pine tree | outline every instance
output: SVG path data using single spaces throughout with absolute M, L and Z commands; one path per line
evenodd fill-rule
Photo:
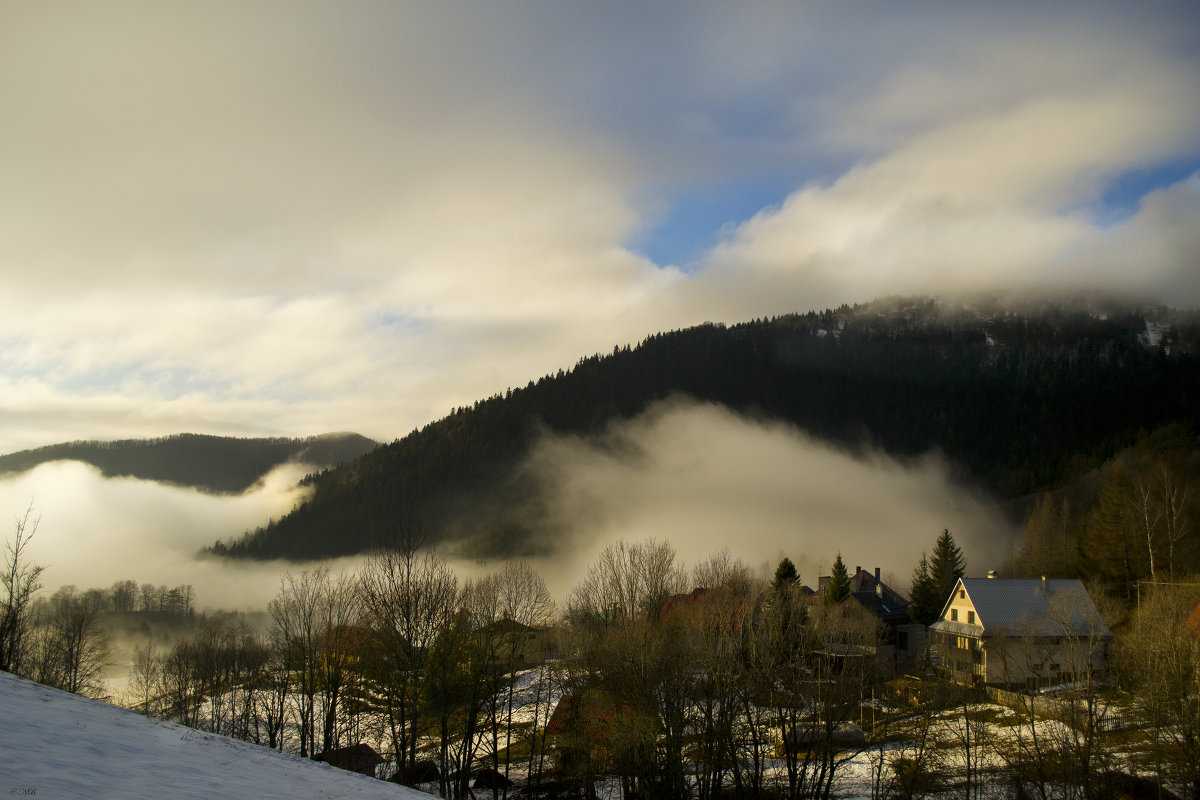
M 784 646 L 790 648 L 797 646 L 796 627 L 804 624 L 805 618 L 804 608 L 799 603 L 796 589 L 799 581 L 799 573 L 790 558 L 784 557 L 777 567 L 771 584 L 776 594 L 776 600 L 779 610 L 777 618 L 779 627 L 779 642 Z
M 937 541 L 929 565 L 929 573 L 932 584 L 937 593 L 938 612 L 949 598 L 957 581 L 965 572 L 966 561 L 960 547 L 956 544 L 953 536 L 948 529 L 944 529 Z
M 929 625 L 936 621 L 943 604 L 938 601 L 938 589 L 931 575 L 929 561 L 924 552 L 920 561 L 913 574 L 911 602 L 909 608 L 909 614 L 913 621 L 922 624 Z
M 850 594 L 850 578 L 846 567 L 839 552 L 832 567 L 830 581 L 825 594 L 824 603 L 831 606 L 836 604 Z
M 784 557 L 779 563 L 775 572 L 772 583 L 772 587 L 777 591 L 781 591 L 799 581 L 799 574 L 793 562 L 788 557 Z

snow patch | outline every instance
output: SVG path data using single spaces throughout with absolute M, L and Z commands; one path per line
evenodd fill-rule
M 0 792 L 7 790 L 16 795 L 55 798 L 109 798 L 164 797 L 203 800 L 215 798 L 286 798 L 428 800 L 430 795 L 245 742 L 147 718 L 136 713 L 50 688 L 0 671 L 0 706 L 5 714 L 0 731 Z

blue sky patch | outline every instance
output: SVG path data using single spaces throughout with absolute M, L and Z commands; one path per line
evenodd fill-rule
M 686 267 L 700 258 L 719 242 L 725 229 L 744 222 L 766 207 L 780 205 L 799 184 L 793 176 L 768 175 L 741 178 L 717 183 L 691 186 L 665 199 L 666 210 L 663 219 L 657 226 L 640 233 L 626 245 L 632 250 L 647 257 L 660 266 L 672 265 Z
M 1109 227 L 1122 223 L 1136 214 L 1145 195 L 1183 180 L 1200 170 L 1200 156 L 1192 155 L 1188 157 L 1123 173 L 1110 182 L 1105 192 L 1090 208 L 1096 223 L 1103 227 Z

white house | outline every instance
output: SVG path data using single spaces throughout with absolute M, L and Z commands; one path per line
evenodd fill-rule
M 961 578 L 929 633 L 937 647 L 939 665 L 958 683 L 1021 684 L 1067 681 L 1103 669 L 1112 635 L 1080 580 L 1073 579 L 1027 579 Z

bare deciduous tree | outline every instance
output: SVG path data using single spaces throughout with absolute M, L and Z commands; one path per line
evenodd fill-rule
M 606 546 L 588 572 L 584 580 L 574 591 L 568 603 L 568 612 L 573 618 L 582 616 L 611 621 L 638 618 L 649 619 L 655 617 L 668 596 L 685 588 L 684 576 L 675 563 L 675 550 L 669 543 L 649 538 L 646 542 L 632 544 L 621 541 Z
M 108 660 L 108 641 L 100 626 L 100 611 L 86 596 L 80 595 L 74 586 L 64 586 L 57 591 L 43 613 L 38 632 L 37 681 L 71 692 L 96 697 L 104 696 L 103 672 Z
M 459 593 L 458 580 L 444 562 L 431 554 L 420 555 L 415 537 L 371 553 L 359 579 L 365 620 L 373 631 L 383 653 L 382 665 L 390 665 L 370 677 L 382 699 L 393 749 L 402 775 L 412 770 L 417 760 L 417 748 L 426 689 L 425 665 L 430 649 L 440 631 L 448 625 L 456 609 Z
M 0 609 L 0 670 L 20 673 L 24 639 L 28 629 L 30 601 L 41 587 L 40 578 L 44 567 L 27 563 L 26 550 L 38 527 L 40 516 L 33 517 L 33 507 L 32 503 L 16 521 L 13 538 L 6 542 L 6 557 L 2 578 L 4 597 L 3 605 Z
M 1150 735 L 1152 766 L 1158 774 L 1188 787 L 1193 798 L 1200 798 L 1200 644 L 1188 621 L 1200 601 L 1200 584 L 1154 586 L 1144 591 L 1133 629 L 1122 654 L 1121 669 L 1123 682 L 1135 692 L 1140 714 Z
M 484 578 L 474 589 L 472 606 L 476 625 L 492 658 L 491 681 L 492 686 L 489 706 L 492 766 L 507 779 L 510 773 L 514 727 L 513 717 L 518 669 L 525 664 L 530 637 L 538 636 L 554 615 L 555 605 L 542 577 L 524 561 L 508 562 L 497 572 Z
M 126 692 L 125 704 L 147 716 L 156 717 L 161 715 L 161 695 L 163 660 L 150 642 L 135 648 L 129 680 Z
M 298 690 L 293 696 L 297 703 L 300 726 L 300 753 L 311 756 L 319 748 L 326 750 L 337 746 L 337 721 L 343 691 L 354 645 L 351 628 L 359 616 L 357 581 L 345 575 L 332 576 L 327 568 L 323 567 L 297 575 L 285 574 L 280 590 L 269 606 L 274 625 L 274 635 L 285 647 L 290 663 L 289 669 L 298 682 Z M 317 715 L 321 718 L 319 744 L 317 737 Z

